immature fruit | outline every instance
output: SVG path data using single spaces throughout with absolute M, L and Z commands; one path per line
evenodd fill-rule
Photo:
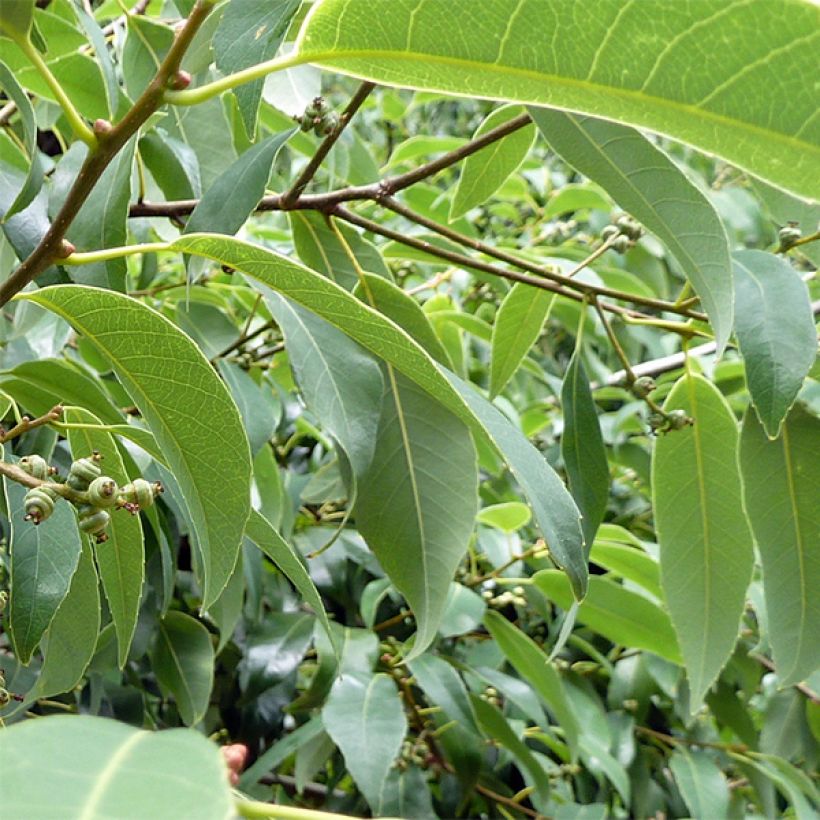
M 100 454 L 95 452 L 92 456 L 76 460 L 72 463 L 66 483 L 71 488 L 81 492 L 87 490 L 91 482 L 102 474 L 99 464 L 101 460 Z
M 680 409 L 669 411 L 668 418 L 668 425 L 670 430 L 679 430 L 694 423 L 692 418 L 689 417 L 684 410 Z
M 3 612 L 8 602 L 8 593 L 3 589 L 0 593 L 0 613 Z M 0 670 L 0 675 L 2 674 L 2 670 Z M 2 685 L 2 682 L 0 682 L 0 685 Z
M 633 243 L 627 236 L 622 234 L 613 241 L 610 247 L 617 252 L 623 254 L 631 247 Z
M 794 222 L 790 222 L 780 230 L 778 234 L 780 245 L 780 249 L 785 250 L 794 246 L 797 241 L 801 238 L 802 233 L 799 227 L 799 223 Z
M 106 476 L 99 476 L 90 483 L 88 490 L 88 494 L 90 503 L 99 508 L 113 507 L 117 504 L 118 498 L 118 487 L 116 481 Z
M 653 378 L 649 376 L 644 376 L 636 379 L 631 386 L 631 390 L 636 397 L 641 399 L 645 398 L 656 389 L 656 384 Z
M 106 541 L 108 536 L 105 530 L 111 520 L 108 512 L 91 505 L 83 505 L 79 510 L 79 526 L 80 530 L 94 537 L 98 544 Z
M 133 512 L 146 508 L 152 505 L 156 496 L 164 491 L 162 485 L 158 482 L 152 483 L 142 478 L 138 478 L 120 489 L 119 497 L 124 501 L 124 505 Z
M 8 691 L 4 688 L 0 688 L 0 708 L 7 706 L 11 700 L 11 696 Z
M 45 480 L 51 471 L 45 459 L 38 455 L 32 454 L 21 458 L 19 462 L 20 468 L 30 475 L 41 480 Z
M 607 225 L 602 231 L 601 235 L 602 239 L 606 241 L 616 236 L 620 233 L 619 229 L 614 225 Z
M 37 525 L 42 521 L 47 519 L 52 513 L 54 509 L 54 505 L 57 495 L 54 491 L 44 487 L 37 487 L 29 490 L 26 495 L 24 503 L 25 509 L 25 513 L 24 520 L 30 520 L 33 524 Z

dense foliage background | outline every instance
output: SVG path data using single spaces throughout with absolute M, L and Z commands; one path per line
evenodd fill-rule
M 117 2 L 0 0 L 0 269 L 4 550 L 0 559 L 0 788 L 10 816 L 155 817 L 317 817 L 315 812 L 407 817 L 816 817 L 820 695 L 820 504 L 820 374 L 817 367 L 820 145 L 816 47 L 820 8 L 808 2 L 597 3 L 328 0 L 142 1 L 128 11 Z M 216 745 L 245 744 L 249 760 L 232 792 L 225 763 Z M 115 483 L 109 500 L 81 477 L 98 469 Z

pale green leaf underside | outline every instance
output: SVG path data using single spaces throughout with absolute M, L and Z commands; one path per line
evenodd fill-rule
M 250 506 L 250 451 L 238 411 L 224 385 L 195 344 L 168 320 L 138 301 L 116 293 L 82 286 L 62 285 L 42 289 L 24 296 L 66 319 L 109 360 L 121 382 L 142 412 L 182 490 L 196 533 L 205 566 L 203 605 L 205 609 L 219 596 L 233 570 Z
M 314 7 L 300 33 L 297 48 L 303 60 L 384 84 L 539 105 L 585 113 L 649 129 L 717 155 L 780 186 L 809 197 L 820 198 L 820 123 L 816 56 L 820 35 L 820 8 L 808 2 L 773 3 L 769 0 L 707 0 L 663 5 L 649 20 L 645 3 L 636 0 L 575 3 L 562 0 L 496 0 L 491 4 L 468 0 L 395 0 L 374 16 L 372 0 L 325 0 Z
M 686 375 L 675 384 L 664 406 L 664 410 L 682 409 L 695 420 L 693 426 L 662 435 L 656 440 L 652 465 L 652 488 L 664 593 L 684 659 L 691 690 L 691 709 L 696 711 L 705 693 L 734 649 L 754 561 L 751 535 L 741 502 L 740 474 L 737 465 L 738 430 L 734 415 L 720 392 L 700 375 Z

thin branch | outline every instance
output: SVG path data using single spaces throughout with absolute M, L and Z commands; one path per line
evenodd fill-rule
M 375 87 L 375 83 L 363 82 L 358 89 L 339 118 L 339 122 L 320 144 L 317 150 L 290 189 L 281 195 L 280 203 L 283 208 L 291 207 L 301 195 L 314 176 L 323 161 L 357 111 Z
M 815 704 L 820 704 L 820 695 L 804 683 L 800 683 L 793 684 L 793 688 L 798 691 Z M 758 653 L 753 652 L 748 655 L 771 672 L 777 673 L 777 669 L 774 663 L 767 657 Z
M 102 173 L 121 149 L 162 103 L 168 82 L 177 72 L 183 56 L 213 6 L 212 0 L 197 0 L 186 22 L 178 33 L 174 42 L 150 83 L 122 120 L 106 132 L 97 134 L 97 149 L 87 156 L 62 206 L 45 235 L 34 250 L 0 287 L 0 307 L 6 303 L 58 259 L 67 256 L 73 250 L 64 238 L 75 217 L 97 183 Z

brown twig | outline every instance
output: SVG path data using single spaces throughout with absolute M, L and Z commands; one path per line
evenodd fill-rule
M 32 419 L 27 416 L 23 416 L 19 422 L 7 431 L 0 428 L 0 444 L 3 444 L 31 430 L 58 420 L 62 416 L 63 410 L 63 406 L 58 404 L 45 414 L 37 418 Z

